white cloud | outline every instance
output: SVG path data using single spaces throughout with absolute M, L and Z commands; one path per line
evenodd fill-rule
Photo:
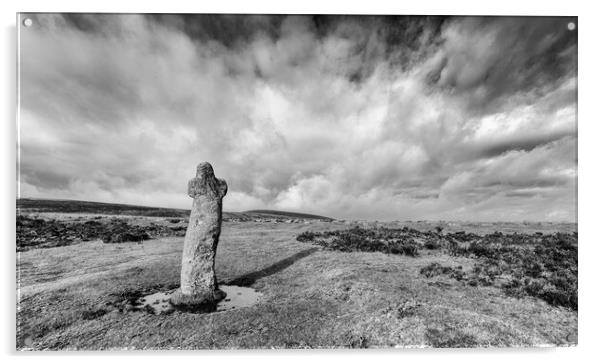
M 235 211 L 257 208 L 281 208 L 342 217 L 374 219 L 572 219 L 575 215 L 576 86 L 574 68 L 552 80 L 523 69 L 531 43 L 545 31 L 539 29 L 523 44 L 507 22 L 460 18 L 444 23 L 439 44 L 421 36 L 418 50 L 395 51 L 382 34 L 345 19 L 320 35 L 309 17 L 290 17 L 280 23 L 277 38 L 259 30 L 245 41 L 226 45 L 217 40 L 198 39 L 174 27 L 140 16 L 105 16 L 103 21 L 93 17 L 94 31 L 80 31 L 59 16 L 39 15 L 41 27 L 22 32 L 21 191 L 23 196 L 85 199 L 177 207 L 190 206 L 185 187 L 198 162 L 211 161 L 218 176 L 226 179 L 230 187 L 224 208 Z M 543 82 L 532 87 L 521 82 L 500 81 L 499 72 L 505 71 Z M 536 55 L 553 50 L 555 39 L 565 39 L 554 33 Z M 392 59 L 404 55 L 410 61 L 402 66 Z M 515 51 L 514 62 L 505 58 Z

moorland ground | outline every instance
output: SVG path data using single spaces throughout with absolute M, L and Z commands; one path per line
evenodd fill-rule
M 185 214 L 162 216 L 101 215 L 97 213 L 56 212 L 21 209 L 17 212 L 24 217 L 21 224 L 26 225 L 33 219 L 63 223 L 62 229 L 92 221 L 96 229 L 116 225 L 145 228 L 152 227 L 147 236 L 134 242 L 118 239 L 103 243 L 102 235 L 81 239 L 78 230 L 67 230 L 78 236 L 64 244 L 37 245 L 31 242 L 17 253 L 17 348 L 22 349 L 101 349 L 124 348 L 147 349 L 175 348 L 190 349 L 217 348 L 442 347 L 575 345 L 577 341 L 577 307 L 532 295 L 512 295 L 504 284 L 473 284 L 471 273 L 490 258 L 472 254 L 452 254 L 443 246 L 425 247 L 425 241 L 418 241 L 417 254 L 378 249 L 352 249 L 341 251 L 319 233 L 330 231 L 348 231 L 356 224 L 316 219 L 262 218 L 259 212 L 249 218 L 233 218 L 224 220 L 216 261 L 216 273 L 221 283 L 251 287 L 263 294 L 260 302 L 253 306 L 231 311 L 199 314 L 176 311 L 170 314 L 156 315 L 132 307 L 132 302 L 143 295 L 178 288 L 183 238 L 180 227 L 186 224 Z M 497 231 L 526 234 L 563 232 L 570 236 L 577 227 L 572 224 L 479 224 L 406 222 L 386 224 L 384 228 L 409 229 L 434 235 L 442 227 L 441 235 L 458 232 L 489 234 Z M 382 229 L 383 224 L 363 224 L 366 231 Z M 297 238 L 309 232 L 318 233 L 314 239 Z M 111 238 L 123 231 L 108 230 Z M 541 278 L 549 276 L 543 263 Z

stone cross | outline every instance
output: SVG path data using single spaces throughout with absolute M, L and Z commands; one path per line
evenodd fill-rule
M 171 303 L 177 306 L 200 307 L 198 308 L 215 306 L 218 301 L 225 297 L 225 293 L 219 290 L 215 273 L 215 256 L 221 230 L 222 212 L 222 200 L 227 192 L 227 183 L 222 179 L 216 178 L 211 164 L 204 162 L 197 166 L 196 177 L 190 180 L 188 184 L 188 193 L 193 199 L 189 222 L 184 241 L 181 276 L 181 286 L 171 297 Z

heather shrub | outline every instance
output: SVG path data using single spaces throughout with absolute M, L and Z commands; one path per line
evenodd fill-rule
M 425 243 L 424 246 L 424 248 L 431 250 L 441 249 L 442 245 L 439 238 L 433 237 L 429 237 Z
M 400 229 L 378 228 L 361 228 L 356 226 L 350 229 L 321 232 L 304 232 L 298 236 L 297 240 L 317 244 L 331 250 L 346 252 L 378 252 L 416 257 L 420 255 L 420 249 L 435 250 L 439 249 L 451 255 L 471 258 L 477 260 L 471 270 L 465 271 L 460 267 L 445 267 L 435 262 L 421 269 L 420 273 L 429 278 L 441 275 L 445 275 L 472 286 L 495 286 L 503 289 L 506 294 L 517 297 L 531 296 L 544 300 L 550 304 L 577 310 L 577 234 L 560 233 L 552 234 L 537 233 L 533 234 L 505 234 L 498 232 L 481 236 L 473 233 L 459 232 L 442 234 L 438 228 L 436 232 L 422 232 L 405 227 Z M 418 244 L 416 240 L 424 240 L 424 245 Z
M 447 275 L 457 280 L 461 280 L 464 278 L 465 274 L 462 269 L 462 266 L 453 267 L 445 266 L 435 262 L 428 265 L 420 269 L 420 274 L 424 275 L 425 277 L 429 278 L 441 275 Z
M 322 246 L 330 250 L 335 250 L 345 252 L 380 252 L 388 254 L 394 254 L 405 255 L 414 257 L 419 255 L 419 246 L 411 237 L 420 233 L 411 229 L 388 229 L 384 228 L 370 229 L 361 228 L 357 226 L 347 230 L 328 231 L 319 233 L 317 232 L 305 232 L 298 235 L 297 240 L 303 242 L 311 242 Z
M 297 241 L 304 242 L 312 241 L 316 236 L 316 234 L 310 231 L 306 231 L 298 235 L 296 239 Z

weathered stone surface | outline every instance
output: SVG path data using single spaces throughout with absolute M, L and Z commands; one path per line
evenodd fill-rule
M 212 306 L 226 295 L 219 290 L 214 270 L 216 250 L 221 230 L 222 212 L 222 200 L 227 192 L 227 183 L 222 179 L 216 178 L 212 167 L 209 163 L 205 162 L 198 165 L 196 177 L 189 181 L 188 188 L 188 195 L 193 198 L 193 203 L 183 249 L 181 277 L 181 287 L 171 297 L 172 304 L 179 306 Z

